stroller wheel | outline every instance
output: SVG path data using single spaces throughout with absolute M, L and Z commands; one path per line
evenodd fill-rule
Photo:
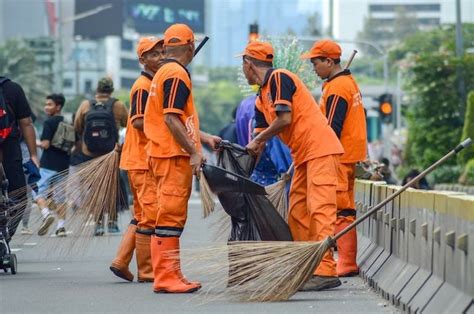
M 9 268 L 13 275 L 17 273 L 17 259 L 15 254 L 6 254 L 2 259 L 2 267 L 5 273 L 7 273 Z
M 14 275 L 17 273 L 17 259 L 15 254 L 10 254 L 9 259 L 9 265 L 11 273 Z

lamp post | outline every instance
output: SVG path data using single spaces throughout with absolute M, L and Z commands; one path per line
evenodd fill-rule
M 63 41 L 63 25 L 82 19 L 95 15 L 105 10 L 112 8 L 112 4 L 110 3 L 98 6 L 95 8 L 70 17 L 62 18 L 62 13 L 61 0 L 56 0 L 58 14 L 55 20 L 57 29 L 56 48 L 57 64 L 56 83 L 55 85 L 58 92 L 62 92 L 63 86 Z

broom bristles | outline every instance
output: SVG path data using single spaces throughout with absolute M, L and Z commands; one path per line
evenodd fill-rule
M 287 222 L 288 218 L 288 203 L 286 189 L 286 185 L 291 177 L 285 174 L 281 179 L 276 182 L 265 187 L 267 193 L 267 197 L 273 205 L 282 218 Z
M 86 244 L 90 243 L 90 237 L 93 237 L 95 224 L 99 219 L 103 220 L 106 215 L 110 216 L 115 214 L 117 206 L 117 198 L 121 197 L 119 193 L 119 168 L 120 154 L 115 150 L 109 153 L 78 165 L 73 173 L 68 174 L 68 169 L 59 174 L 64 176 L 61 180 L 57 182 L 47 191 L 41 195 L 52 210 L 55 207 L 63 211 L 66 206 L 68 213 L 66 216 L 66 229 L 73 232 L 73 236 L 68 236 L 67 238 L 55 243 L 54 249 L 64 251 L 64 253 L 71 252 L 73 247 L 81 246 L 85 248 Z M 27 205 L 28 201 L 27 197 L 24 197 L 20 200 L 17 199 L 14 209 L 20 208 Z M 13 198 L 26 193 L 26 188 L 21 188 L 8 195 Z M 22 212 L 14 212 L 10 219 L 19 219 Z M 75 211 L 70 209 L 75 207 Z
M 203 217 L 205 218 L 209 216 L 215 210 L 215 206 L 214 195 L 211 190 L 206 178 L 204 174 L 202 173 L 199 179 L 200 191 L 201 203 L 203 211 Z
M 214 231 L 213 238 L 213 242 L 225 242 L 228 240 L 232 226 L 231 217 L 225 211 L 222 206 L 218 206 L 216 211 L 215 209 L 213 214 L 214 218 L 212 224 Z
M 211 281 L 204 286 L 203 293 L 217 299 L 228 298 L 242 301 L 263 302 L 283 301 L 288 299 L 297 292 L 300 287 L 309 279 L 327 251 L 332 247 L 333 242 L 331 238 L 319 242 L 287 242 L 283 241 L 265 242 L 233 242 L 228 245 L 223 245 L 192 252 L 191 265 L 198 261 L 207 261 L 206 265 L 199 265 L 197 273 L 212 277 Z M 182 250 L 183 254 L 190 253 Z

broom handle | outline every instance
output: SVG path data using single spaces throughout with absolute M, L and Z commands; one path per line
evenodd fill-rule
M 354 58 L 358 51 L 357 50 L 353 50 L 353 51 L 349 59 L 344 68 L 344 70 L 348 69 L 350 66 Z
M 196 49 L 195 50 L 194 55 L 195 57 L 200 50 L 201 50 L 204 45 L 209 39 L 208 35 L 207 37 L 206 35 L 203 40 L 200 43 Z
M 294 168 L 294 164 L 292 161 L 292 163 L 289 167 L 286 173 L 287 175 L 291 175 L 291 173 Z
M 441 164 L 451 157 L 472 144 L 471 138 L 467 138 L 454 149 L 447 154 L 417 176 L 403 186 L 396 192 L 392 194 L 386 199 L 373 207 L 366 213 L 357 219 L 352 223 L 334 236 L 334 241 L 335 241 L 343 236 L 352 229 L 362 222 L 372 214 L 380 209 L 399 195 L 436 168 Z

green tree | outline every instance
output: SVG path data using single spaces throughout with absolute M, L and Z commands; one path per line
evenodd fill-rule
M 231 114 L 233 110 L 240 102 L 242 98 L 239 86 L 234 83 L 235 82 L 224 80 L 219 80 L 208 83 L 206 86 L 198 86 L 194 87 L 193 92 L 194 100 L 198 109 L 200 121 L 200 128 L 205 131 L 216 135 L 224 126 L 232 120 Z
M 456 86 L 458 66 L 463 69 L 466 80 L 466 90 L 474 90 L 474 55 L 465 55 L 461 60 L 455 56 L 453 41 L 450 36 L 454 37 L 453 28 L 437 29 L 427 33 L 423 36 L 416 34 L 406 40 L 400 47 L 405 47 L 403 54 L 408 65 L 406 88 L 409 96 L 409 104 L 407 112 L 408 132 L 408 140 L 405 152 L 405 159 L 409 167 L 425 168 L 441 157 L 459 142 L 464 122 L 465 103 L 460 100 Z M 455 182 L 462 168 L 456 164 L 456 160 L 452 159 L 434 173 L 434 178 L 437 183 L 444 182 Z M 464 40 L 468 43 L 474 41 L 474 35 L 472 34 Z M 414 48 L 416 54 L 405 48 L 410 46 Z M 436 48 L 430 42 L 434 37 Z M 466 25 L 465 28 L 471 28 L 473 25 Z
M 42 112 L 45 99 L 46 96 L 51 87 L 48 82 L 43 79 L 35 59 L 35 56 L 32 50 L 24 41 L 18 40 L 9 40 L 0 46 L 0 74 L 7 77 L 21 85 L 29 101 L 33 111 L 37 115 Z
M 445 52 L 450 53 L 454 53 L 455 49 L 455 25 L 445 25 L 426 32 L 417 32 L 394 45 L 390 51 L 389 56 L 390 62 L 395 62 L 412 58 L 413 55 L 441 53 Z M 474 23 L 463 23 L 463 32 L 465 48 L 470 48 L 474 39 Z
M 474 91 L 471 91 L 468 96 L 468 100 L 467 105 L 464 122 L 464 126 L 461 138 L 463 140 L 469 137 L 474 140 Z M 464 150 L 459 154 L 458 159 L 461 165 L 466 165 L 470 159 L 474 160 L 474 146 L 471 145 L 470 147 Z

